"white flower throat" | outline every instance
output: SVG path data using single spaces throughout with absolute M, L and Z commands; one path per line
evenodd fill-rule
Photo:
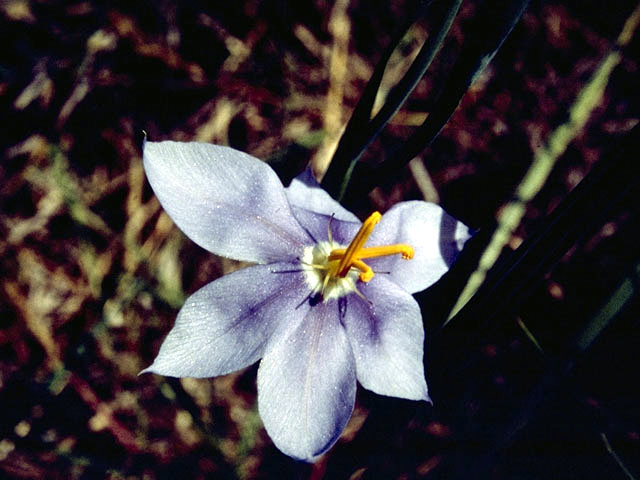
M 353 292 L 362 295 L 357 288 L 357 281 L 367 283 L 376 275 L 368 264 L 364 263 L 364 259 L 400 254 L 404 260 L 412 259 L 414 252 L 413 248 L 405 244 L 398 244 L 368 247 L 364 246 L 375 226 L 381 219 L 381 214 L 376 211 L 366 219 L 353 239 L 348 246 L 339 245 L 333 241 L 329 222 L 328 231 L 328 241 L 323 241 L 305 248 L 301 261 L 306 279 L 313 292 L 322 296 L 323 301 L 339 298 Z

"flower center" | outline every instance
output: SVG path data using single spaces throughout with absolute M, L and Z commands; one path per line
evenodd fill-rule
M 353 239 L 346 248 L 333 242 L 330 227 L 328 232 L 329 242 L 321 242 L 305 251 L 302 262 L 307 277 L 307 281 L 315 293 L 320 293 L 325 301 L 332 298 L 338 298 L 352 292 L 357 291 L 356 284 L 357 279 L 367 284 L 375 275 L 371 267 L 364 262 L 364 259 L 400 254 L 403 259 L 411 259 L 414 254 L 413 248 L 406 244 L 366 247 L 364 246 L 381 216 L 380 212 L 375 212 L 366 219 Z

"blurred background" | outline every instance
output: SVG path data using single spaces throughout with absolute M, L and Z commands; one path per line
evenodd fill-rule
M 188 240 L 164 213 L 146 181 L 141 161 L 141 139 L 213 142 L 228 145 L 270 162 L 286 184 L 310 162 L 318 175 L 324 174 L 345 124 L 384 49 L 415 9 L 413 2 L 245 0 L 226 2 L 1 0 L 0 5 L 0 273 L 0 478 L 150 479 L 199 478 L 601 478 L 626 479 L 640 476 L 640 397 L 638 393 L 638 300 L 634 295 L 586 352 L 573 356 L 571 343 L 586 321 L 605 307 L 626 277 L 638 280 L 638 200 L 634 190 L 603 211 L 534 282 L 515 308 L 502 313 L 491 329 L 474 331 L 475 342 L 455 361 L 437 353 L 459 349 L 456 335 L 439 334 L 446 314 L 438 299 L 456 296 L 482 247 L 483 232 L 490 230 L 538 151 L 568 117 L 571 106 L 603 60 L 613 49 L 620 55 L 587 122 L 557 162 L 508 243 L 505 254 L 516 249 L 536 231 L 617 142 L 638 123 L 640 43 L 635 35 L 621 51 L 615 45 L 636 1 L 532 1 L 499 52 L 470 89 L 438 139 L 387 182 L 359 200 L 360 217 L 407 199 L 432 200 L 481 233 L 459 268 L 421 298 L 427 333 L 427 376 L 435 407 L 380 397 L 360 388 L 353 418 L 337 445 L 314 465 L 298 464 L 277 451 L 264 431 L 256 408 L 255 367 L 217 379 L 172 379 L 137 373 L 151 363 L 186 297 L 212 280 L 243 265 L 211 255 Z M 488 7 L 480 0 L 467 0 L 463 4 L 436 60 L 402 109 L 363 157 L 373 164 L 424 121 L 468 37 L 468 25 Z M 410 28 L 389 62 L 376 102 L 378 108 L 435 27 L 428 15 Z M 638 161 L 637 141 L 624 154 Z

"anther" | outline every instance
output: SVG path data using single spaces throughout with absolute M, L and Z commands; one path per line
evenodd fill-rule
M 375 225 L 379 222 L 382 217 L 380 213 L 376 211 L 369 216 L 364 222 L 346 250 L 344 255 L 341 259 L 337 271 L 339 276 L 344 278 L 351 267 L 352 261 L 354 259 L 356 252 L 362 248 L 371 234 Z
M 330 262 L 339 260 L 339 264 L 335 270 L 335 276 L 344 278 L 351 268 L 355 268 L 361 272 L 359 276 L 360 281 L 367 283 L 373 278 L 374 274 L 373 270 L 362 260 L 368 258 L 372 258 L 400 254 L 403 259 L 411 259 L 414 255 L 414 251 L 411 246 L 404 244 L 399 244 L 382 246 L 364 247 L 375 226 L 381 220 L 381 213 L 375 212 L 364 221 L 364 222 L 352 241 L 346 249 L 342 248 L 332 250 L 327 259 Z

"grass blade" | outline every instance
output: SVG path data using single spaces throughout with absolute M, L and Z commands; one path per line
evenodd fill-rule
M 357 174 L 358 182 L 357 190 L 361 192 L 370 190 L 375 186 L 394 176 L 395 172 L 404 166 L 432 142 L 440 132 L 455 110 L 468 89 L 494 56 L 521 16 L 528 4 L 528 0 L 513 0 L 509 2 L 499 1 L 487 2 L 484 15 L 480 15 L 475 19 L 472 31 L 467 42 L 468 46 L 456 62 L 444 88 L 433 109 L 423 124 L 398 148 L 387 155 L 387 160 L 372 172 Z

